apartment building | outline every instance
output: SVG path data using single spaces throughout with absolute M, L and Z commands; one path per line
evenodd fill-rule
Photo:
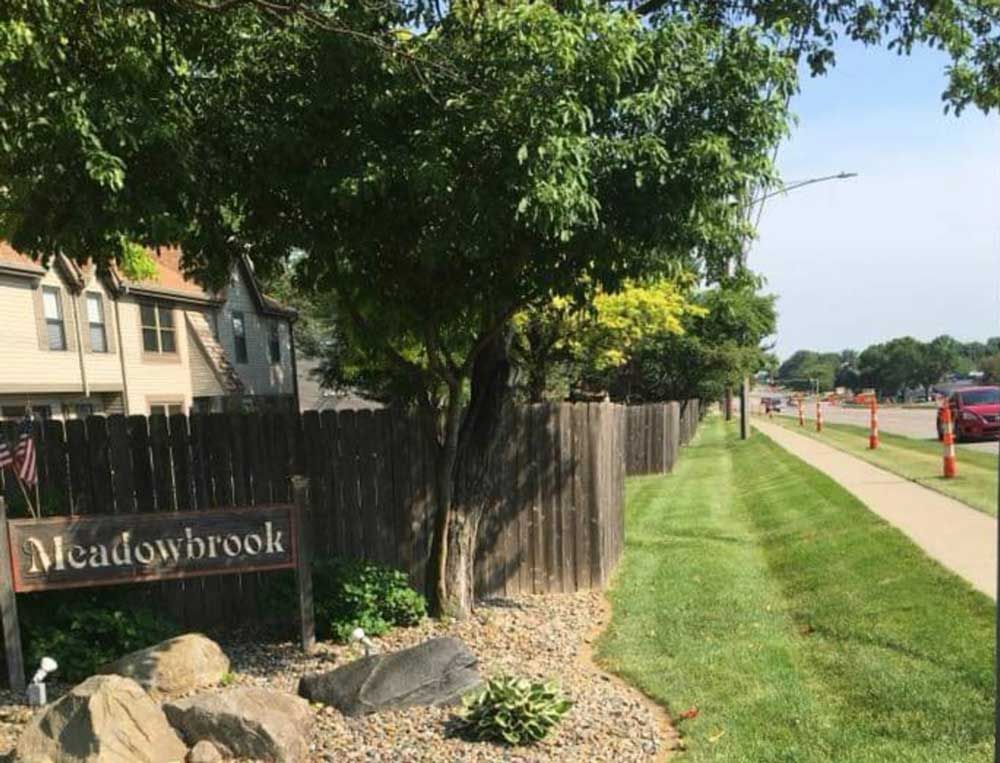
M 279 408 L 298 409 L 293 327 L 295 312 L 263 294 L 247 259 L 235 266 L 228 285 L 221 292 L 209 292 L 183 274 L 178 249 L 164 248 L 151 253 L 156 275 L 147 280 L 133 281 L 114 269 L 103 273 L 56 255 L 44 266 L 0 243 L 0 419 L 19 418 L 28 407 L 43 417 L 71 418 L 103 413 L 147 414 Z

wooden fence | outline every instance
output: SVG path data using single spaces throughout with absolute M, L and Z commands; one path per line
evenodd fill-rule
M 42 505 L 45 515 L 185 511 L 288 500 L 289 475 L 302 473 L 310 478 L 313 535 L 316 556 L 361 556 L 405 569 L 418 589 L 426 585 L 433 512 L 433 466 L 417 419 L 392 410 L 285 413 L 107 417 L 35 423 Z M 476 575 L 479 596 L 579 590 L 602 586 L 620 555 L 623 543 L 625 408 L 620 405 L 552 403 L 513 409 L 513 433 L 506 441 L 498 489 L 501 509 L 488 516 L 481 526 Z M 249 574 L 144 584 L 159 594 L 172 617 L 192 628 L 257 617 L 259 575 Z M 11 507 L 24 506 L 9 472 L 1 487 Z M 14 423 L 3 424 L 8 442 L 14 442 Z
M 625 462 L 627 476 L 663 473 L 667 473 L 672 470 L 678 455 L 680 444 L 680 405 L 676 402 L 627 406 L 626 412 L 627 426 Z
M 693 438 L 697 428 L 701 416 L 700 403 L 699 399 L 689 399 L 680 402 L 680 445 L 683 446 L 689 444 Z
M 627 421 L 625 458 L 627 476 L 663 473 L 671 472 L 680 453 L 680 447 L 689 443 L 695 434 L 700 416 L 700 406 L 697 398 L 680 402 L 656 403 L 628 406 L 625 413 Z

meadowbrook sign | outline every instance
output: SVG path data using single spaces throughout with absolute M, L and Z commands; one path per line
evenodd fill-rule
M 19 592 L 181 578 L 199 575 L 294 568 L 296 559 L 295 506 L 284 506 L 163 514 L 60 518 L 8 521 L 14 588 Z
M 76 516 L 7 520 L 2 496 L 0 500 L 0 540 L 0 604 L 11 689 L 25 686 L 15 593 L 191 578 L 199 576 L 295 569 L 297 574 L 302 647 L 309 652 L 315 644 L 308 527 L 308 480 L 293 477 L 294 503 L 182 512 Z

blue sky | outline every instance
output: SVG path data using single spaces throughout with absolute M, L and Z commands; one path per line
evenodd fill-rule
M 800 122 L 778 153 L 778 165 L 786 182 L 848 171 L 858 172 L 860 177 L 816 185 L 768 200 L 749 265 L 766 277 L 768 290 L 779 295 L 779 324 L 776 351 L 783 358 L 802 348 L 833 351 L 849 348 L 862 349 L 871 343 L 906 334 L 925 340 L 945 332 L 965 341 L 1000 335 L 1000 115 L 985 116 L 968 108 L 960 117 L 944 114 L 940 94 L 944 90 L 946 57 L 935 51 L 921 50 L 906 58 L 884 50 L 844 44 L 838 51 L 838 66 L 824 78 L 802 78 L 801 91 L 791 105 Z

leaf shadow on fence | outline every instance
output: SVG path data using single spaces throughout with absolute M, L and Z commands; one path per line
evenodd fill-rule
M 426 588 L 434 509 L 432 454 L 424 438 L 422 421 L 415 415 L 391 409 L 366 410 L 205 414 L 162 416 L 93 416 L 83 420 L 36 422 L 40 493 L 45 514 L 122 514 L 142 512 L 179 512 L 289 501 L 289 476 L 300 473 L 310 478 L 311 537 L 317 559 L 330 556 L 365 558 L 405 570 L 418 591 Z M 547 403 L 512 408 L 512 431 L 505 441 L 495 489 L 495 507 L 480 522 L 476 584 L 479 597 L 573 591 L 602 586 L 621 552 L 625 472 L 626 408 L 608 403 Z M 136 585 L 136 598 L 157 603 L 175 621 L 192 629 L 251 622 L 259 618 L 260 573 L 248 573 Z M 13 508 L 24 500 L 8 469 L 0 478 L 0 488 Z M 1 424 L 11 442 L 15 423 Z

